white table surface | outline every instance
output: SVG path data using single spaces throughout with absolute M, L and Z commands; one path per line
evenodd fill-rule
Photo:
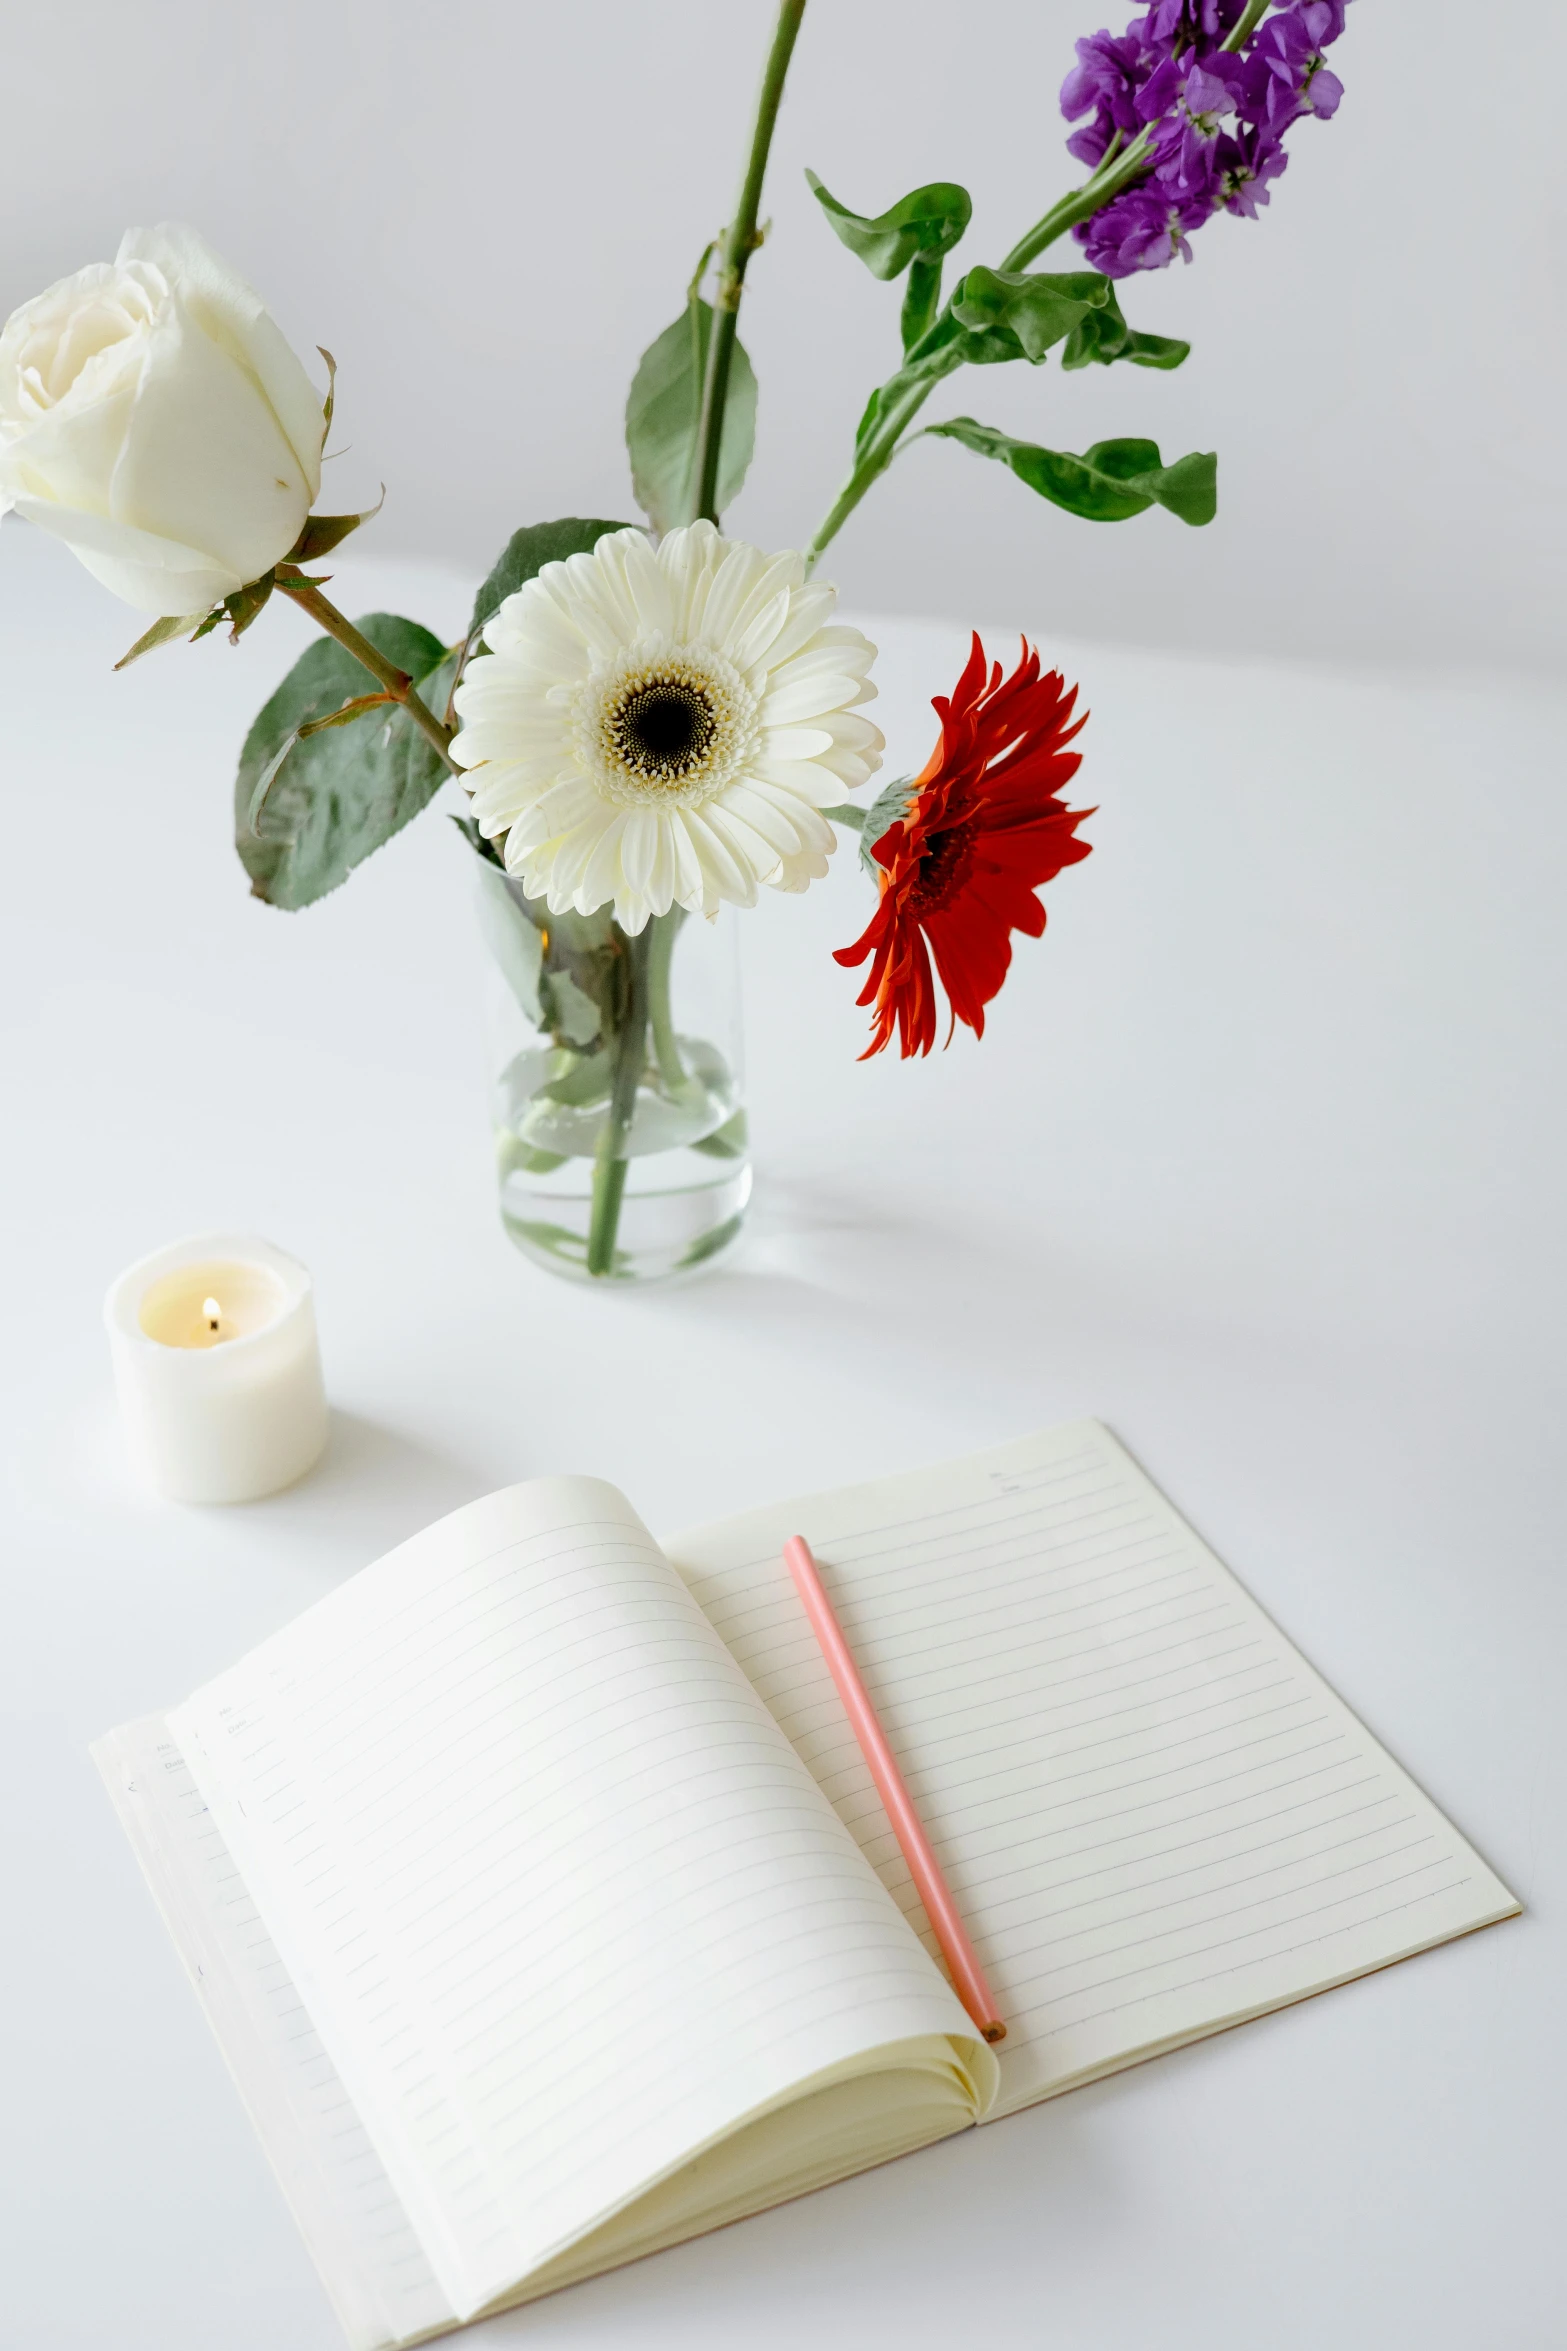
M 655 1528 L 972 1448 L 1084 1411 L 1102 1416 L 1528 1905 L 1525 1918 L 476 2330 L 480 2342 L 590 2351 L 1047 2343 L 1064 2351 L 1350 2351 L 1567 2342 L 1561 2239 L 1564 2076 L 1563 1005 L 1567 995 L 1567 700 L 1520 682 L 1204 664 L 1046 637 L 1093 703 L 1082 781 L 1097 853 L 1052 889 L 1047 940 L 1023 944 L 988 1033 L 920 1066 L 855 1063 L 864 1019 L 827 951 L 856 933 L 868 903 L 849 858 L 804 899 L 770 899 L 743 928 L 758 1195 L 743 1250 L 699 1284 L 641 1296 L 586 1294 L 531 1268 L 503 1238 L 493 1205 L 467 852 L 428 814 L 323 907 L 290 917 L 249 902 L 229 844 L 229 782 L 243 726 L 305 636 L 294 614 L 109 675 L 139 624 L 44 539 L 9 524 L 0 538 L 5 1528 L 0 2342 L 31 2351 L 337 2351 L 337 2329 L 85 1753 L 100 1730 L 176 1698 L 384 1548 L 465 1499 L 535 1472 L 588 1469 L 622 1483 Z M 336 1431 L 324 1467 L 293 1494 L 225 1513 L 165 1507 L 133 1486 L 118 1451 L 99 1301 L 122 1264 L 186 1230 L 262 1229 L 314 1268 Z M 885 626 L 880 714 L 900 766 L 918 763 L 964 647 L 957 629 Z M 337 571 L 349 610 L 389 602 L 455 634 L 467 592 L 454 576 L 360 560 Z M 1069 586 L 1042 580 L 1035 627 L 1070 610 Z

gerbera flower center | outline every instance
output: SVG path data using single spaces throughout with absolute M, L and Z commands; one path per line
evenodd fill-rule
M 716 649 L 698 642 L 641 641 L 596 670 L 577 692 L 572 728 L 583 767 L 599 791 L 620 805 L 698 805 L 712 798 L 746 770 L 759 745 L 758 700 L 738 671 Z
M 906 903 L 914 915 L 925 915 L 939 910 L 964 883 L 972 861 L 973 824 L 964 823 L 938 834 L 921 860 Z
M 686 778 L 712 743 L 717 723 L 709 696 L 686 680 L 662 679 L 626 693 L 610 722 L 616 744 L 624 764 L 662 782 Z

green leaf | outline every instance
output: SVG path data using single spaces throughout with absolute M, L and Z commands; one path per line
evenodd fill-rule
M 564 1073 L 537 1089 L 537 1097 L 574 1107 L 587 1107 L 608 1097 L 613 1079 L 615 1055 L 608 1046 L 594 1054 L 585 1056 L 569 1055 L 563 1056 L 567 1063 Z
M 165 616 L 155 621 L 114 666 L 117 673 L 149 651 L 163 644 L 188 635 L 208 622 L 211 616 L 198 613 L 184 616 Z
M 322 558 L 336 547 L 354 531 L 375 517 L 384 505 L 385 486 L 375 507 L 360 513 L 337 515 L 312 514 L 308 516 L 294 545 L 289 552 L 288 560 L 296 564 L 305 564 Z
M 1022 355 L 1014 337 L 1006 336 L 1007 348 L 995 352 L 968 348 L 998 342 L 1003 338 L 966 334 L 948 319 L 939 346 L 898 370 L 871 394 L 856 430 L 855 459 L 862 459 L 870 442 L 911 391 L 930 386 L 953 370 L 955 348 L 962 344 L 962 356 L 983 360 L 990 357 L 1016 358 Z
M 470 817 L 453 814 L 450 819 L 479 859 L 488 866 L 504 871 L 504 862 L 493 843 L 483 835 L 476 821 Z
M 516 530 L 478 592 L 470 621 L 469 636 L 475 636 L 506 598 L 535 577 L 546 564 L 591 551 L 600 537 L 632 526 L 617 521 L 569 517 Z
M 1096 272 L 1044 273 L 1000 272 L 983 267 L 970 270 L 954 291 L 951 312 L 960 325 L 972 331 L 1003 330 L 1015 336 L 1021 354 L 1037 365 L 1055 343 L 1063 342 L 1092 313 L 1106 304 L 1110 293 L 1110 280 Z
M 241 635 L 253 624 L 270 599 L 276 580 L 275 571 L 270 571 L 259 579 L 246 585 L 223 600 L 223 609 L 231 622 L 230 643 L 237 643 Z
M 973 203 L 966 189 L 955 183 L 932 183 L 915 190 L 879 216 L 868 218 L 851 212 L 832 197 L 814 172 L 806 171 L 807 182 L 840 241 L 881 280 L 892 280 L 918 259 L 933 264 L 957 245 L 969 225 Z
M 481 934 L 525 1018 L 535 1027 L 543 1024 L 544 1016 L 540 996 L 543 944 L 541 932 L 520 905 L 502 869 L 487 862 L 480 866 L 479 919 Z
M 914 798 L 913 779 L 907 776 L 894 779 L 885 785 L 873 803 L 866 809 L 860 835 L 859 850 L 860 861 L 865 870 L 875 878 L 883 871 L 873 852 L 890 828 L 906 816 Z
M 316 346 L 328 369 L 328 387 L 323 404 L 323 417 L 321 447 L 324 454 L 326 440 L 329 434 L 335 408 L 335 385 L 337 366 L 334 355 L 324 346 Z
M 900 314 L 900 332 L 905 353 L 913 348 L 931 329 L 939 313 L 942 279 L 942 263 L 917 256 L 910 267 Z
M 298 740 L 300 726 L 338 710 L 377 682 L 334 640 L 323 638 L 309 648 L 261 710 L 243 745 L 235 789 L 236 845 L 257 897 L 283 908 L 298 909 L 324 896 L 428 803 L 449 771 L 403 709 L 390 707 L 383 717 Z M 418 680 L 421 697 L 439 706 L 447 692 L 453 664 L 431 632 L 397 615 L 371 614 L 355 624 L 381 654 Z
M 731 1159 L 743 1156 L 748 1148 L 748 1118 L 744 1108 L 736 1111 L 728 1121 L 712 1133 L 696 1141 L 691 1147 L 697 1151 L 716 1158 Z
M 1165 468 L 1156 444 L 1142 439 L 1099 442 L 1081 456 L 1053 451 L 1015 438 L 964 416 L 924 429 L 933 436 L 952 438 L 976 453 L 1006 463 L 1027 486 L 1068 511 L 1095 521 L 1124 520 L 1158 503 L 1192 526 L 1208 523 L 1216 511 L 1216 455 L 1194 453 Z
M 660 533 L 691 520 L 693 464 L 713 312 L 710 304 L 693 292 L 684 311 L 645 351 L 636 371 L 627 400 L 625 430 L 636 499 Z M 716 505 L 720 514 L 740 492 L 754 449 L 757 385 L 749 358 L 737 338 L 733 349 L 724 414 Z
M 501 1180 L 514 1171 L 540 1175 L 550 1172 L 565 1164 L 566 1155 L 540 1149 L 525 1143 L 513 1134 L 504 1131 L 496 1136 L 497 1173 Z
M 599 1004 L 564 971 L 554 970 L 545 975 L 541 991 L 550 1025 L 579 1046 L 587 1046 L 597 1038 L 603 1025 Z
M 1181 365 L 1189 354 L 1191 345 L 1181 340 L 1138 332 L 1128 327 L 1111 286 L 1105 304 L 1086 313 L 1068 337 L 1060 358 L 1063 369 L 1073 370 L 1094 363 L 1108 365 L 1122 360 L 1167 371 Z
M 325 730 L 354 723 L 373 710 L 396 706 L 396 697 L 384 690 L 352 699 L 325 716 L 303 722 L 295 731 L 294 741 L 301 742 Z

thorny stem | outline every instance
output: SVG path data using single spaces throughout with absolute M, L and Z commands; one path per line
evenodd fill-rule
M 376 649 L 313 584 L 281 577 L 276 585 L 315 620 L 318 626 L 350 652 L 396 702 L 401 704 L 453 773 L 459 772 L 450 750 L 454 731 L 443 724 L 420 699 L 410 678 Z
M 713 316 L 693 467 L 694 516 L 717 523 L 716 499 L 726 400 L 745 274 L 752 252 L 759 242 L 757 228 L 764 174 L 787 72 L 807 0 L 781 0 L 775 33 L 763 75 L 747 163 L 733 219 L 720 240 Z

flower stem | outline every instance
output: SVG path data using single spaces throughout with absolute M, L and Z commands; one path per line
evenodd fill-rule
M 648 1021 L 648 962 L 652 941 L 650 924 L 638 936 L 625 938 L 626 964 L 625 1001 L 615 1045 L 610 1097 L 596 1153 L 585 1266 L 590 1276 L 603 1276 L 612 1272 L 628 1165 L 625 1148 L 635 1109 L 637 1089 L 645 1063 Z
M 1140 132 L 1128 147 L 1106 160 L 1083 186 L 1060 199 L 1010 251 L 1000 265 L 1002 272 L 1019 271 L 1062 234 L 1106 206 L 1145 168 L 1152 143 L 1149 132 Z
M 1247 0 L 1247 4 L 1240 19 L 1220 45 L 1221 50 L 1233 53 L 1241 50 L 1270 4 L 1272 0 Z
M 401 704 L 453 773 L 459 772 L 450 751 L 454 731 L 443 724 L 422 701 L 414 689 L 413 681 L 376 649 L 316 587 L 307 582 L 280 578 L 276 586 L 314 619 L 319 627 L 350 652 L 396 702 Z
M 648 1002 L 652 1049 L 664 1084 L 672 1098 L 679 1099 L 691 1083 L 681 1057 L 673 1020 L 671 1001 L 671 965 L 675 940 L 685 919 L 685 909 L 676 906 L 663 916 L 653 918 L 648 927 L 652 937 L 648 955 Z
M 950 297 L 936 321 L 906 355 L 903 367 L 883 391 L 897 387 L 856 456 L 856 462 L 805 553 L 808 572 L 904 443 L 902 436 L 939 381 L 964 363 L 961 342 L 954 337 Z M 1083 186 L 1059 200 L 1010 251 L 1000 265 L 1003 272 L 1019 271 L 1066 231 L 1104 207 L 1146 168 L 1151 142 L 1147 133 L 1140 133 L 1127 149 L 1111 155 Z
M 766 165 L 787 72 L 807 0 L 782 0 L 759 94 L 750 148 L 734 216 L 720 240 L 714 310 L 693 466 L 695 516 L 717 523 L 716 498 L 725 410 L 744 279 L 751 253 L 759 243 L 757 224 Z

